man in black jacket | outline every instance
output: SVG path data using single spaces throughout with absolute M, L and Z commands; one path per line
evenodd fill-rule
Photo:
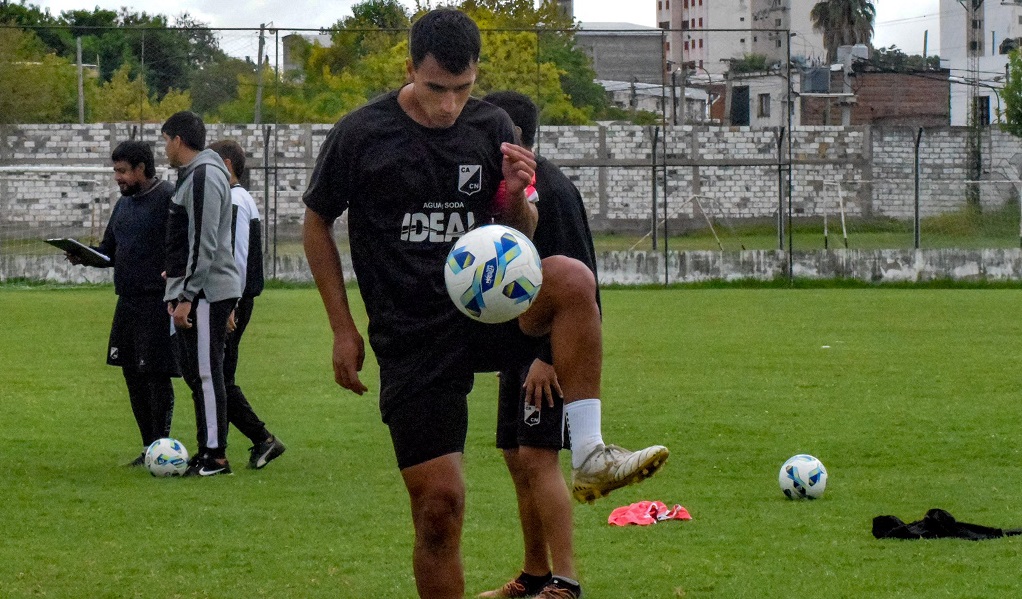
M 155 440 L 169 435 L 174 407 L 174 392 L 170 377 L 179 376 L 170 333 L 170 321 L 163 298 L 165 283 L 162 276 L 165 259 L 164 241 L 168 211 L 175 186 L 156 177 L 154 156 L 150 145 L 141 141 L 124 141 L 112 151 L 114 177 L 122 195 L 115 205 L 101 243 L 93 249 L 108 256 L 114 269 L 115 292 L 118 296 L 107 353 L 107 364 L 122 367 L 134 416 L 142 438 L 143 451 L 128 466 L 143 465 L 145 448 Z M 80 264 L 80 259 L 68 254 L 67 259 L 74 264 Z

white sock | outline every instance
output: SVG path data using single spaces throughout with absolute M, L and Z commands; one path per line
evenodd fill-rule
M 572 467 L 578 469 L 595 448 L 604 445 L 601 426 L 601 404 L 599 399 L 585 399 L 572 402 L 565 405 L 565 416 L 567 420 L 572 454 Z

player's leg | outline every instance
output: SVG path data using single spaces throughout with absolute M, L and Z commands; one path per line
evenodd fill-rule
M 148 392 L 137 366 L 134 349 L 134 339 L 135 319 L 131 309 L 131 298 L 119 296 L 116 305 L 112 322 L 107 351 L 107 365 L 121 367 L 128 393 L 130 406 L 140 434 L 142 443 L 142 452 L 126 465 L 131 467 L 143 465 L 145 449 L 151 441 L 151 423 L 149 419 Z
M 137 367 L 126 365 L 121 369 L 127 387 L 131 409 L 141 436 L 143 450 L 140 457 L 144 457 L 145 448 L 154 441 L 151 405 L 149 400 L 150 392 L 145 376 L 138 371 Z M 128 466 L 139 466 L 143 464 L 137 456 Z
M 644 480 L 658 471 L 670 454 L 665 446 L 656 445 L 634 452 L 604 443 L 602 436 L 600 393 L 600 381 L 602 373 L 602 339 L 600 311 L 596 299 L 596 281 L 592 273 L 582 262 L 563 256 L 551 256 L 543 260 L 544 282 L 540 292 L 533 304 L 518 320 L 523 333 L 533 336 L 550 335 L 554 364 L 565 402 L 565 411 L 570 432 L 573 470 L 573 496 L 580 501 L 591 501 L 623 486 Z
M 202 298 L 197 298 L 192 304 L 191 320 L 193 324 L 192 328 L 178 330 L 178 334 L 182 336 L 182 373 L 191 388 L 196 411 L 197 441 L 197 459 L 192 462 L 185 475 L 211 476 L 221 474 L 232 474 L 226 459 L 226 439 L 227 433 L 226 394 L 223 382 L 223 355 L 227 321 L 234 301 L 228 300 L 211 303 Z
M 461 538 L 464 515 L 465 490 L 462 474 L 462 453 L 445 455 L 414 466 L 402 469 L 401 473 L 409 494 L 415 535 L 413 555 L 413 569 L 419 596 L 423 598 L 452 599 L 462 599 L 464 595 L 464 575 L 461 557 Z
M 224 378 L 226 393 L 228 421 L 251 441 L 249 468 L 260 469 L 283 453 L 287 448 L 268 429 L 252 407 L 235 379 L 239 356 L 240 343 L 251 317 L 255 299 L 251 297 L 241 297 L 235 308 L 235 330 L 227 333 L 224 354 Z
M 178 372 L 177 361 L 172 348 L 172 340 L 170 336 L 170 318 L 166 310 L 166 305 L 159 294 L 133 298 L 136 311 L 136 321 L 134 329 L 134 354 L 135 362 L 147 388 L 148 405 L 152 440 L 170 436 L 175 399 L 172 379 Z
M 419 596 L 423 598 L 462 599 L 464 594 L 464 575 L 461 557 L 461 535 L 464 516 L 465 488 L 462 473 L 462 460 L 467 432 L 467 397 L 473 385 L 472 371 L 460 372 L 454 365 L 467 362 L 450 350 L 444 351 L 442 342 L 436 349 L 396 359 L 378 356 L 381 383 L 380 404 L 382 418 L 389 428 L 399 468 L 409 496 L 415 535 L 413 566 Z
M 524 546 L 524 556 L 522 570 L 517 576 L 496 589 L 481 593 L 477 596 L 483 599 L 527 597 L 536 595 L 549 580 L 552 574 L 548 546 L 527 466 L 520 458 L 519 445 L 519 426 L 522 422 L 522 395 L 520 367 L 510 366 L 500 373 L 498 401 L 497 429 L 496 433 L 497 447 L 501 449 L 515 488 L 518 511 Z M 558 465 L 558 477 L 561 477 Z

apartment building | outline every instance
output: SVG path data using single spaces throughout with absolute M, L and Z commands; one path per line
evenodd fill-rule
M 982 125 L 996 122 L 1001 105 L 999 90 L 1003 87 L 1009 51 L 1022 46 L 1022 4 L 997 0 L 981 0 L 976 8 L 974 2 L 961 3 L 956 0 L 940 0 L 940 55 L 943 66 L 951 70 L 951 125 L 970 125 L 970 103 L 976 123 Z
M 813 31 L 809 14 L 814 3 L 810 0 L 656 0 L 657 22 L 660 29 L 668 31 L 665 52 L 669 64 L 664 67 L 670 69 L 683 63 L 694 64 L 697 71 L 705 71 L 708 77 L 726 72 L 729 60 L 740 58 L 748 54 L 759 54 L 781 63 L 786 60 L 788 52 L 786 38 L 791 32 L 791 56 L 796 58 L 819 62 L 826 56 L 821 34 Z

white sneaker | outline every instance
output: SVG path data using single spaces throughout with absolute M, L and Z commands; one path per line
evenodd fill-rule
M 663 465 L 669 456 L 669 451 L 665 446 L 657 445 L 633 452 L 615 445 L 605 445 L 597 448 L 587 457 L 582 466 L 573 470 L 572 477 L 573 496 L 577 501 L 590 503 L 616 489 L 642 481 L 654 475 Z

